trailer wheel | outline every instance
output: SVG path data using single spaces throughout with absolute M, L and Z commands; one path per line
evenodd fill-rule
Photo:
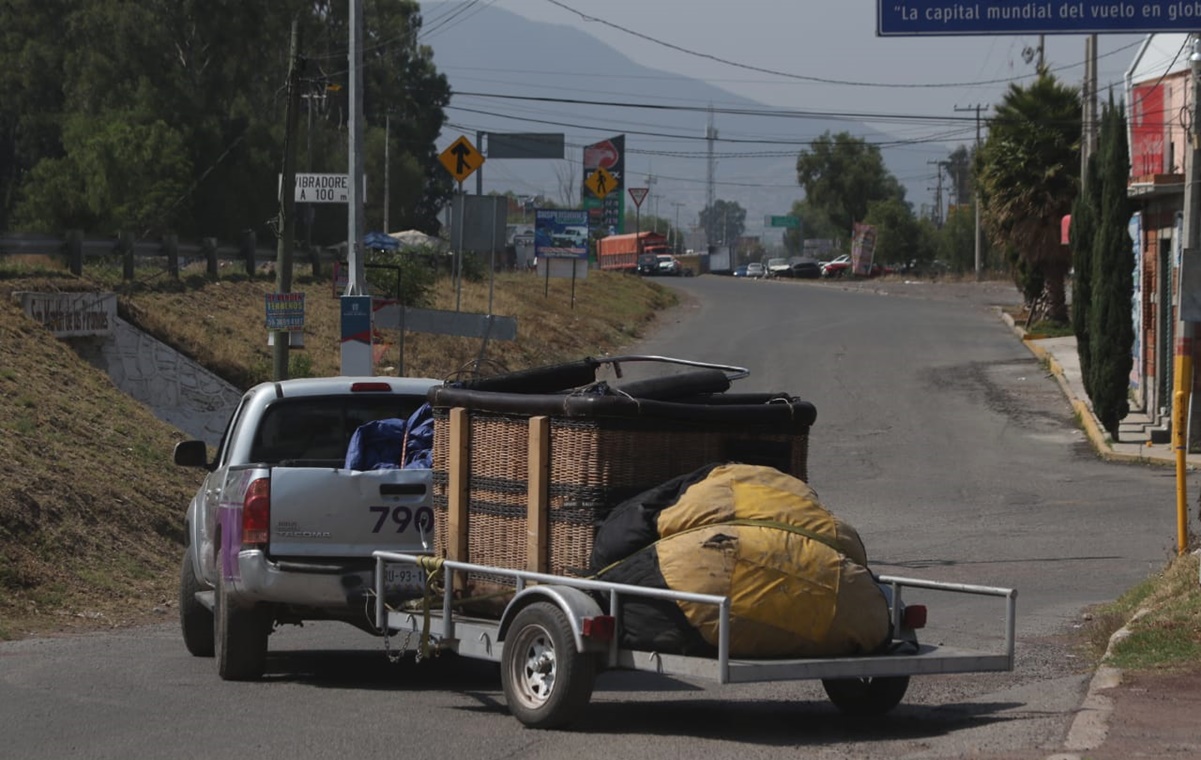
M 223 680 L 236 681 L 258 680 L 263 675 L 271 620 L 264 610 L 240 608 L 230 602 L 222 565 L 222 554 L 218 551 L 216 561 L 218 583 L 215 595 L 214 626 L 215 651 L 218 673 Z
M 504 693 L 511 713 L 522 723 L 530 728 L 549 729 L 561 727 L 578 717 L 590 700 L 595 680 L 595 664 L 593 658 L 577 651 L 571 626 L 561 610 L 549 602 L 536 602 L 520 611 L 514 619 L 504 643 L 501 674 Z
M 832 703 L 845 714 L 858 717 L 867 717 L 883 715 L 898 705 L 906 693 L 909 682 L 909 676 L 853 679 L 822 679 L 823 686 Z
M 214 653 L 214 622 L 213 613 L 196 599 L 196 593 L 203 590 L 195 574 L 189 551 L 185 548 L 181 565 L 179 596 L 179 615 L 182 634 L 186 648 L 193 655 L 199 657 L 212 657 Z

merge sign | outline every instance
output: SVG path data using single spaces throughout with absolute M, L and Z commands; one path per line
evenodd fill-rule
M 1122 33 L 1158 32 L 1193 32 L 1201 25 L 1201 3 L 1196 0 L 1053 0 L 1049 1 L 989 0 L 978 2 L 949 2 L 945 0 L 911 0 L 904 2 L 878 0 L 877 36 L 939 36 Z

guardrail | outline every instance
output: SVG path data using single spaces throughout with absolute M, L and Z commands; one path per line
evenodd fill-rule
M 118 257 L 122 261 L 124 279 L 132 281 L 136 262 L 160 258 L 171 277 L 178 278 L 181 259 L 204 259 L 208 276 L 216 277 L 222 260 L 236 260 L 243 263 L 249 276 L 254 276 L 259 264 L 277 260 L 276 248 L 258 247 L 255 234 L 248 231 L 237 244 L 222 244 L 215 238 L 204 238 L 197 242 L 180 242 L 177 236 L 170 235 L 158 240 L 137 239 L 128 234 L 112 237 L 84 237 L 79 231 L 72 231 L 66 237 L 29 233 L 0 234 L 0 255 L 43 255 L 66 258 L 69 271 L 81 276 L 87 259 Z M 306 256 L 316 276 L 323 262 L 331 262 L 334 257 L 315 248 Z

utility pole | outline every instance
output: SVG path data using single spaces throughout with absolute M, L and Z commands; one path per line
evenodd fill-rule
M 1085 71 L 1082 89 L 1082 122 L 1083 136 L 1081 150 L 1081 181 L 1083 187 L 1088 181 L 1088 162 L 1095 151 L 1097 136 L 1096 92 L 1097 88 L 1097 34 L 1090 34 L 1085 39 Z
M 675 246 L 676 254 L 680 253 L 681 246 L 680 245 L 679 211 L 685 203 L 678 201 L 673 201 L 672 204 L 675 208 L 676 212 L 675 217 L 675 235 L 676 237 Z
M 927 188 L 935 191 L 935 206 L 932 220 L 938 229 L 943 228 L 943 208 L 942 191 L 943 169 L 948 163 L 944 161 L 929 161 L 926 163 L 936 165 L 937 169 L 935 188 Z
M 390 191 L 390 162 L 389 158 L 390 150 L 390 112 L 386 114 L 385 121 L 384 170 L 384 191 L 383 214 L 383 233 L 388 235 L 390 230 L 389 221 Z
M 975 266 L 975 276 L 977 281 L 982 280 L 982 218 L 978 184 L 973 175 L 972 192 L 975 220 L 974 240 Z M 974 156 L 978 155 L 981 148 L 981 111 L 989 107 L 986 105 L 979 104 L 962 108 L 954 107 L 955 112 L 975 111 L 976 117 L 976 140 Z
M 716 165 L 714 148 L 718 133 L 714 125 L 714 118 L 712 106 L 710 106 L 708 120 L 706 128 L 707 152 L 706 208 L 710 217 L 710 223 L 705 227 L 712 228 L 714 220 L 712 218 L 715 201 L 715 171 Z M 715 241 L 709 239 L 707 228 L 706 230 L 706 251 L 712 254 Z M 724 242 L 724 231 L 722 235 Z
M 1178 281 L 1172 422 L 1172 440 L 1175 453 L 1177 493 L 1178 553 L 1182 555 L 1188 550 L 1187 475 L 1187 454 L 1191 437 L 1189 433 L 1189 411 L 1193 380 L 1193 352 L 1195 323 L 1187 320 L 1182 312 L 1186 295 L 1184 281 L 1184 270 L 1195 266 L 1201 244 L 1201 164 L 1198 160 L 1198 149 L 1201 144 L 1201 38 L 1197 35 L 1193 35 L 1190 63 L 1192 98 L 1186 159 L 1187 168 L 1184 201 L 1184 247 Z
M 279 237 L 277 243 L 276 278 L 276 292 L 281 294 L 290 293 L 292 284 L 293 242 L 295 235 L 295 223 L 296 147 L 295 140 L 300 100 L 300 79 L 303 63 L 300 57 L 300 34 L 298 18 L 292 21 L 285 115 L 284 157 L 279 199 Z M 273 338 L 273 377 L 276 381 L 288 379 L 290 331 L 275 331 Z

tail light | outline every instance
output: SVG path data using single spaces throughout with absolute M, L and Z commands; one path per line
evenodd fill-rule
M 582 618 L 581 630 L 583 637 L 599 641 L 608 641 L 612 640 L 615 630 L 615 621 L 614 617 L 606 615 L 596 616 Z
M 902 627 L 908 629 L 914 630 L 924 628 L 927 622 L 927 607 L 924 605 L 910 605 L 905 607 L 902 617 Z
M 245 493 L 242 515 L 242 543 L 244 547 L 265 545 L 268 541 L 269 535 L 270 509 L 270 481 L 266 478 L 260 478 L 251 482 Z

